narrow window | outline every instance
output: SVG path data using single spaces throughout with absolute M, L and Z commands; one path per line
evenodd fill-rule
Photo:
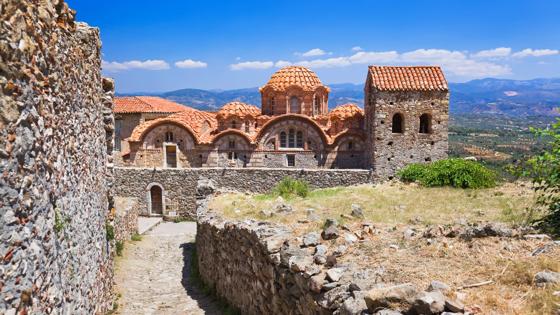
M 169 168 L 176 168 L 177 166 L 176 150 L 176 146 L 172 145 L 169 145 L 165 147 L 166 153 L 166 166 Z
M 235 149 L 235 140 L 230 140 L 229 143 L 228 147 L 230 148 L 228 149 Z
M 248 133 L 250 132 L 250 124 L 247 120 L 245 123 L 245 132 Z
M 287 147 L 286 142 L 287 138 L 286 140 L 286 134 L 283 130 L 280 134 L 280 146 L 281 148 L 285 148 Z
M 302 131 L 298 131 L 296 134 L 296 144 L 297 148 L 303 148 L 304 146 L 303 136 L 303 132 Z
M 430 115 L 425 113 L 420 116 L 420 122 L 419 133 L 421 133 L 428 134 L 432 132 L 431 127 L 431 117 Z
M 117 119 L 116 121 L 115 119 L 115 132 L 114 130 L 115 137 L 114 139 L 115 143 L 114 147 L 115 151 L 121 151 L 121 137 L 122 121 L 121 119 Z
M 290 148 L 294 148 L 295 146 L 295 130 L 293 129 L 289 129 L 288 138 L 288 147 Z
M 270 115 L 274 115 L 275 109 L 275 99 L 276 98 L 272 97 L 270 99 L 270 106 L 269 111 Z
M 397 113 L 393 115 L 392 122 L 392 133 L 403 133 L 404 127 L 404 122 L 403 115 L 399 113 Z
M 286 154 L 287 162 L 287 166 L 290 167 L 295 167 L 295 155 L 293 154 L 288 154 L 287 156 Z
M 168 132 L 165 133 L 165 142 L 173 142 L 174 136 L 173 138 L 173 133 L 168 131 Z
M 237 129 L 237 123 L 235 120 L 231 122 L 231 128 L 233 129 Z
M 318 95 L 315 96 L 314 107 L 314 115 L 318 115 L 320 113 L 321 103 L 320 96 Z
M 297 96 L 292 96 L 290 99 L 290 113 L 300 113 L 300 104 L 299 100 Z
M 353 150 L 353 142 L 351 141 L 349 141 L 347 145 L 347 149 L 349 150 Z

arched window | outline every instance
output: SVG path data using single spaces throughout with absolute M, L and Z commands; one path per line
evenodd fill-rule
M 274 115 L 275 107 L 275 98 L 273 97 L 271 97 L 269 101 L 269 114 Z
M 237 123 L 234 119 L 231 123 L 231 128 L 233 129 L 237 129 Z
M 286 132 L 282 131 L 280 134 L 280 146 L 281 148 L 285 148 L 287 147 L 286 140 L 287 140 L 286 137 Z
M 295 130 L 293 129 L 289 129 L 288 136 L 288 147 L 290 148 L 294 148 L 295 146 Z
M 250 132 L 250 123 L 251 122 L 247 121 L 245 123 L 245 132 L 248 133 Z
M 431 128 L 432 126 L 431 119 L 431 115 L 430 115 L 426 113 L 420 116 L 420 122 L 419 133 L 421 133 L 428 134 L 432 132 Z
M 229 149 L 235 149 L 235 140 L 229 140 L 229 144 L 228 145 Z
M 353 142 L 351 141 L 350 140 L 347 144 L 347 150 L 353 150 Z
M 174 136 L 173 138 L 173 133 L 168 131 L 168 132 L 165 133 L 165 142 L 173 142 Z
M 392 122 L 392 132 L 395 133 L 403 133 L 404 129 L 404 119 L 402 114 L 398 113 L 397 113 L 393 115 Z
M 316 95 L 314 101 L 314 115 L 316 115 L 320 113 L 321 105 L 321 99 L 319 95 Z
M 301 131 L 297 131 L 296 136 L 296 147 L 298 148 L 302 148 L 304 147 L 303 136 L 303 132 Z
M 300 102 L 297 96 L 292 96 L 290 99 L 290 113 L 300 113 Z

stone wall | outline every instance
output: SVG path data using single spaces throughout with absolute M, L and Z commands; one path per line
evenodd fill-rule
M 117 167 L 115 171 L 115 190 L 119 196 L 137 198 L 139 202 L 141 215 L 149 215 L 149 193 L 148 186 L 153 185 L 158 185 L 162 188 L 167 211 L 178 211 L 177 214 L 194 218 L 196 214 L 195 209 L 196 205 L 197 183 L 200 179 L 211 179 L 217 188 L 247 192 L 264 193 L 273 188 L 275 184 L 287 176 L 307 181 L 313 187 L 320 188 L 340 186 L 346 186 L 373 182 L 375 179 L 369 170 L 338 170 L 316 169 L 311 170 L 291 169 L 237 168 L 204 168 L 182 169 L 165 169 L 125 168 Z M 165 208 L 163 214 L 167 214 Z
M 105 312 L 111 304 L 112 278 L 112 259 L 106 238 L 105 225 L 111 201 L 109 189 L 111 177 L 110 169 L 113 131 L 112 107 L 113 83 L 108 80 L 102 81 L 99 30 L 74 21 L 74 12 L 62 1 L 5 0 L 0 7 L 0 134 L 0 244 L 0 313 L 5 314 L 92 314 Z
M 114 228 L 114 237 L 116 241 L 125 241 L 130 240 L 132 235 L 138 233 L 138 226 L 139 206 L 136 198 L 115 197 L 115 206 L 114 211 L 111 216 L 112 218 L 112 224 Z

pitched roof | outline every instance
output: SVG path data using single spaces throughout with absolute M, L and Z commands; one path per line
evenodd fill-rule
M 134 96 L 130 97 L 116 97 L 114 101 L 114 113 L 173 113 L 182 111 L 188 109 L 189 107 L 158 97 L 144 96 Z
M 272 75 L 270 79 L 261 89 L 261 90 L 267 87 L 271 87 L 274 91 L 284 91 L 291 86 L 296 86 L 300 87 L 304 90 L 309 91 L 315 90 L 318 86 L 324 86 L 317 75 L 312 71 L 307 68 L 300 66 L 289 66 L 280 69 Z
M 448 85 L 442 70 L 439 66 L 369 66 L 369 74 L 371 77 L 371 85 L 379 91 L 448 91 Z

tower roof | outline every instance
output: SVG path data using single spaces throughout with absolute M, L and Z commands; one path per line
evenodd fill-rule
M 371 79 L 369 81 L 372 87 L 380 91 L 448 91 L 448 85 L 442 70 L 439 66 L 370 66 L 368 73 Z
M 222 107 L 217 113 L 217 119 L 226 119 L 233 116 L 238 117 L 242 119 L 248 117 L 255 117 L 259 116 L 261 112 L 258 107 L 241 102 L 229 102 Z
M 338 119 L 343 120 L 354 117 L 359 117 L 364 115 L 363 109 L 359 108 L 356 104 L 350 103 L 348 103 L 343 105 L 338 106 L 332 110 L 329 114 L 329 117 L 333 120 Z
M 317 87 L 324 86 L 317 75 L 312 71 L 304 67 L 300 66 L 289 66 L 280 69 L 272 75 L 270 79 L 261 89 L 261 90 L 267 87 L 271 87 L 276 91 L 285 91 L 288 87 L 293 86 L 297 86 L 305 90 L 315 90 Z

